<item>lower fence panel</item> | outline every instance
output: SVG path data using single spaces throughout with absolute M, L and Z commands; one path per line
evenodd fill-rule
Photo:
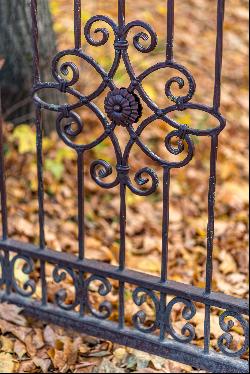
M 160 356 L 213 372 L 248 372 L 248 363 L 242 357 L 248 349 L 248 328 L 247 317 L 250 313 L 247 301 L 217 293 L 206 294 L 204 290 L 193 286 L 171 281 L 162 283 L 158 277 L 148 275 L 131 270 L 120 270 L 115 266 L 90 260 L 80 261 L 73 256 L 48 250 L 41 250 L 34 246 L 17 242 L 12 240 L 0 241 L 1 286 L 0 300 L 16 304 L 22 307 L 25 313 L 45 321 L 76 329 L 81 332 Z M 222 310 L 218 318 L 218 325 L 222 329 L 222 333 L 218 340 L 217 351 L 211 348 L 207 351 L 194 344 L 196 332 L 195 326 L 191 321 L 196 314 L 198 305 L 205 305 L 210 308 L 216 307 Z M 138 307 L 128 324 L 121 328 L 115 312 L 108 296 L 117 281 L 133 287 L 130 295 L 134 304 Z M 36 263 L 39 269 L 39 264 L 52 267 L 52 277 L 54 282 L 63 286 L 54 292 L 53 300 L 49 300 L 48 296 L 53 290 L 49 293 L 50 284 L 40 278 L 35 280 L 31 277 Z M 238 321 L 245 335 L 242 345 L 238 350 L 230 350 L 233 337 L 230 333 L 234 326 L 233 319 Z M 179 309 L 184 321 L 178 331 L 172 320 L 171 315 L 177 305 L 183 305 L 184 309 Z M 65 289 L 63 283 L 67 277 L 71 277 L 74 289 L 73 295 L 69 296 L 69 289 Z M 146 311 L 143 307 L 148 300 L 151 304 L 152 315 L 148 319 Z M 25 275 L 24 279 L 15 273 L 16 264 L 21 261 L 21 270 Z M 92 297 L 92 289 L 96 290 L 98 298 Z M 162 294 L 167 301 L 163 308 L 162 299 Z M 44 291 L 37 292 L 38 287 Z

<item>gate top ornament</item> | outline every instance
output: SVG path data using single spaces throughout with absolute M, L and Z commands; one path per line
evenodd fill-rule
M 227 123 L 220 112 L 223 29 L 225 0 L 218 0 L 214 98 L 212 107 L 192 102 L 196 87 L 195 80 L 187 69 L 174 60 L 174 0 L 167 0 L 167 31 L 166 58 L 137 75 L 130 60 L 128 50 L 128 35 L 136 27 L 143 29 L 133 37 L 133 46 L 139 52 L 147 54 L 155 49 L 158 42 L 156 33 L 148 23 L 136 20 L 126 24 L 126 0 L 118 0 L 118 24 L 104 14 L 92 17 L 85 23 L 84 32 L 87 43 L 96 48 L 109 42 L 110 36 L 107 28 L 93 27 L 100 20 L 110 26 L 115 37 L 114 46 L 115 54 L 111 69 L 107 71 L 82 50 L 81 0 L 74 0 L 75 48 L 59 52 L 52 60 L 52 74 L 55 82 L 41 82 L 39 68 L 37 12 L 37 0 L 31 0 L 32 29 L 34 56 L 34 78 L 33 95 L 36 109 L 38 191 L 40 238 L 40 246 L 36 247 L 14 241 L 8 237 L 6 194 L 3 172 L 3 154 L 0 155 L 0 177 L 3 232 L 3 238 L 0 242 L 0 267 L 2 271 L 0 283 L 4 288 L 0 293 L 0 299 L 21 305 L 27 312 L 44 320 L 83 330 L 87 333 L 93 335 L 214 372 L 248 372 L 248 365 L 241 357 L 248 349 L 248 324 L 243 315 L 249 315 L 249 308 L 246 301 L 212 291 L 212 264 L 214 229 L 214 214 L 216 179 L 216 165 L 219 135 Z M 206 285 L 203 289 L 168 280 L 169 189 L 172 169 L 184 167 L 193 159 L 195 149 L 192 136 L 208 136 L 211 140 L 210 173 L 209 183 L 206 276 Z M 56 127 L 59 137 L 77 153 L 79 257 L 54 252 L 46 247 L 44 228 L 44 199 L 42 141 L 42 109 L 57 112 Z M 151 159 L 163 168 L 162 262 L 160 278 L 126 269 L 126 193 L 127 189 L 140 196 L 146 196 L 155 192 L 159 184 L 158 176 L 152 168 L 145 167 L 137 171 L 132 182 L 129 174 L 130 168 L 129 159 L 132 148 L 135 144 Z M 91 178 L 101 187 L 108 189 L 120 186 L 120 251 L 118 267 L 85 259 L 84 202 L 84 154 L 108 138 L 112 141 L 117 161 L 115 177 L 108 183 L 106 178 L 113 174 L 113 167 L 106 160 L 95 160 L 90 167 Z M 166 150 L 173 156 L 183 155 L 182 160 L 178 157 L 173 161 L 164 159 L 152 151 L 141 139 L 142 132 L 158 118 L 173 128 L 164 139 Z M 165 84 L 165 94 L 171 105 L 160 108 L 144 90 L 143 83 L 148 76 L 161 68 L 174 74 Z M 112 305 L 105 300 L 96 311 L 89 297 L 89 285 L 96 280 L 100 283 L 98 294 L 105 298 L 112 290 L 110 279 L 119 281 L 119 323 L 108 321 L 112 313 Z M 134 302 L 140 309 L 149 297 L 154 307 L 156 319 L 149 325 L 144 310 L 140 310 L 132 317 L 133 329 L 125 325 L 125 283 L 136 286 L 132 296 Z M 218 122 L 215 128 L 199 129 L 176 121 L 169 115 L 176 111 L 184 111 L 188 109 L 206 112 Z M 101 78 L 101 83 L 88 95 L 84 95 L 73 86 L 80 80 L 80 72 L 76 64 L 72 61 L 76 56 L 91 66 Z M 56 293 L 54 304 L 49 303 L 47 295 L 46 266 L 48 262 L 54 265 L 53 280 L 60 285 L 67 275 L 71 277 L 75 288 L 75 301 L 71 304 L 66 303 L 68 290 L 62 289 Z M 84 128 L 84 123 L 76 111 L 80 108 L 87 108 L 95 114 L 97 121 L 103 128 L 102 134 L 90 143 L 79 144 L 76 140 Z M 15 278 L 14 269 L 18 259 L 25 261 L 24 274 L 31 274 L 35 261 L 40 261 L 40 279 L 42 286 L 42 298 L 37 301 L 32 300 L 37 285 L 30 279 L 21 287 Z M 196 313 L 195 301 L 205 305 L 204 326 L 204 349 L 199 348 L 192 344 L 196 334 L 192 319 Z M 225 311 L 220 315 L 218 323 L 223 333 L 218 340 L 218 352 L 213 351 L 210 345 L 210 325 L 211 307 L 221 308 Z M 58 105 L 47 103 L 41 99 L 40 94 L 45 89 L 53 89 L 73 96 L 76 101 L 72 104 Z M 244 330 L 245 341 L 238 351 L 232 349 L 233 337 L 231 333 L 234 323 L 235 318 Z M 180 333 L 176 331 L 171 319 L 172 311 L 176 304 L 184 304 L 182 315 L 186 322 Z M 113 79 L 122 60 L 125 66 L 130 82 L 128 87 L 117 87 Z M 117 126 L 123 126 L 130 136 L 123 152 L 115 130 Z M 105 114 L 92 101 L 102 94 L 107 88 L 109 91 L 104 102 Z M 172 88 L 177 85 L 180 91 L 187 85 L 187 93 L 176 96 Z M 151 115 L 142 120 L 143 107 L 151 109 Z M 10 259 L 9 252 L 13 252 L 17 255 Z M 167 295 L 174 297 L 167 303 Z M 172 142 L 177 138 L 177 145 Z

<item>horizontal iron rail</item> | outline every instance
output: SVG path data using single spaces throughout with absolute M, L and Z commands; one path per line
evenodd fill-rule
M 27 314 L 40 319 L 46 322 L 57 324 L 66 327 L 76 329 L 82 333 L 94 336 L 98 338 L 105 339 L 133 348 L 134 348 L 172 360 L 180 362 L 190 366 L 207 370 L 211 372 L 230 373 L 248 373 L 248 363 L 242 360 L 228 357 L 212 351 L 208 355 L 201 349 L 193 345 L 180 343 L 170 339 L 160 342 L 158 337 L 153 335 L 146 335 L 138 331 L 129 328 L 117 329 L 117 324 L 110 321 L 101 321 L 91 317 L 81 317 L 71 312 L 66 312 L 59 309 L 54 305 L 41 306 L 38 302 L 31 299 L 26 299 L 20 296 L 13 294 L 8 295 L 0 291 L 0 301 L 4 301 L 16 304 L 23 308 Z
M 227 310 L 233 310 L 245 315 L 249 315 L 249 305 L 248 300 L 241 299 L 221 293 L 213 292 L 207 294 L 204 289 L 200 288 L 194 286 L 173 281 L 167 281 L 162 283 L 159 277 L 127 269 L 121 270 L 116 266 L 88 259 L 80 260 L 76 257 L 67 253 L 58 252 L 48 249 L 41 250 L 40 248 L 30 244 L 20 242 L 10 239 L 4 241 L 0 241 L 0 249 L 28 256 L 30 258 L 61 265 L 69 266 L 73 269 L 106 277 L 126 283 L 132 284 L 144 287 L 148 289 L 176 296 L 190 299 L 197 302 Z

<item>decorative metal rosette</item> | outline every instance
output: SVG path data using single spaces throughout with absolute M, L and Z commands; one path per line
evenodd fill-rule
M 139 97 L 133 93 L 129 93 L 127 89 L 123 88 L 119 89 L 115 89 L 108 94 L 105 100 L 105 110 L 110 120 L 115 122 L 116 124 L 121 125 L 125 127 L 137 122 L 140 118 L 142 114 L 142 106 Z

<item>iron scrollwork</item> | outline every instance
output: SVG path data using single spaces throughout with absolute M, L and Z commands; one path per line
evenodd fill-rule
M 122 26 L 117 24 L 109 17 L 102 15 L 90 18 L 85 25 L 84 34 L 87 42 L 92 46 L 97 47 L 105 45 L 109 40 L 110 35 L 108 29 L 104 27 L 94 27 L 97 22 L 104 22 L 111 28 L 115 36 L 114 48 L 115 56 L 111 67 L 108 72 L 103 69 L 98 62 L 88 55 L 81 49 L 66 50 L 58 53 L 52 61 L 52 71 L 55 83 L 37 83 L 34 88 L 34 101 L 44 109 L 59 112 L 56 127 L 60 138 L 69 146 L 77 151 L 83 151 L 91 149 L 109 137 L 114 147 L 117 160 L 117 175 L 113 182 L 106 183 L 104 179 L 112 174 L 112 167 L 105 160 L 97 160 L 91 166 L 91 176 L 100 187 L 107 188 L 112 188 L 120 183 L 126 185 L 133 193 L 144 196 L 151 194 L 157 189 L 158 181 L 156 173 L 151 168 L 145 168 L 135 173 L 135 182 L 140 188 L 134 186 L 128 174 L 129 156 L 133 145 L 137 144 L 144 153 L 163 167 L 176 168 L 182 167 L 189 163 L 193 156 L 194 146 L 190 135 L 202 136 L 220 132 L 225 127 L 225 121 L 219 113 L 215 113 L 211 108 L 199 104 L 191 103 L 196 89 L 195 80 L 185 67 L 173 61 L 165 61 L 154 65 L 137 76 L 129 59 L 128 50 L 129 43 L 127 39 L 129 33 L 134 27 L 139 27 L 143 30 L 133 37 L 133 44 L 136 50 L 142 53 L 150 53 L 156 48 L 158 41 L 157 35 L 151 26 L 144 22 L 136 20 Z M 182 154 L 187 148 L 187 154 L 183 161 L 170 162 L 159 157 L 140 139 L 144 130 L 157 119 L 161 119 L 168 125 L 172 126 L 174 130 L 166 135 L 165 144 L 167 151 L 171 154 L 176 156 Z M 165 108 L 159 108 L 148 95 L 143 87 L 144 80 L 150 75 L 161 69 L 168 69 L 179 73 L 169 79 L 165 85 L 165 95 L 173 104 Z M 169 115 L 175 111 L 182 111 L 187 109 L 202 110 L 216 118 L 220 124 L 214 129 L 208 129 L 204 130 L 188 127 L 173 120 Z M 86 96 L 76 90 L 74 86 L 80 79 L 79 68 L 71 61 L 59 63 L 66 57 L 78 57 L 94 68 L 97 74 L 101 77 L 102 81 L 94 91 Z M 94 113 L 103 127 L 103 132 L 99 137 L 89 144 L 77 144 L 73 141 L 82 131 L 84 124 L 75 110 L 81 107 L 86 107 Z M 74 104 L 57 105 L 45 103 L 38 95 L 42 89 L 55 89 L 73 96 L 76 100 Z M 128 87 L 117 87 L 113 80 L 122 59 L 131 82 Z M 123 125 L 128 131 L 130 138 L 123 154 L 119 142 L 114 131 L 117 125 Z M 110 91 L 105 98 L 105 115 L 92 101 L 103 93 L 107 87 Z M 185 86 L 185 80 L 189 84 L 186 95 L 176 96 L 172 91 L 175 84 L 181 91 Z M 143 102 L 154 113 L 140 123 L 140 119 L 143 111 Z M 176 136 L 178 140 L 176 148 L 171 143 Z M 151 187 L 146 188 L 150 179 Z M 137 129 L 133 126 L 138 123 Z M 143 176 L 147 173 L 147 178 Z
M 159 300 L 158 298 L 153 291 L 145 289 L 146 288 L 138 288 L 134 290 L 133 295 L 133 299 L 134 303 L 138 306 L 142 306 L 143 304 L 147 302 L 147 298 L 149 298 L 153 302 L 155 315 L 155 321 L 150 325 L 152 326 L 146 327 L 145 325 L 147 317 L 145 311 L 141 310 L 136 313 L 133 317 L 133 323 L 136 329 L 142 332 L 147 333 L 151 333 L 158 329 L 158 318 L 160 307 Z
M 25 281 L 23 285 L 19 285 L 15 275 L 15 267 L 18 261 L 23 261 L 22 270 L 23 274 L 29 276 L 34 270 L 34 263 L 32 259 L 24 255 L 16 255 L 10 262 L 11 276 L 12 282 L 12 286 L 15 292 L 20 295 L 24 297 L 31 297 L 36 291 L 36 283 L 33 279 L 29 279 Z
M 249 346 L 249 326 L 247 322 L 242 315 L 236 312 L 232 311 L 226 311 L 220 315 L 219 319 L 219 323 L 221 328 L 225 333 L 220 336 L 218 340 L 218 346 L 221 352 L 228 356 L 235 357 L 240 357 L 248 350 Z M 243 330 L 244 334 L 244 343 L 242 347 L 237 351 L 230 350 L 230 346 L 233 341 L 233 336 L 229 333 L 235 325 L 232 318 L 236 319 L 239 323 Z M 225 321 L 228 317 L 231 318 L 229 321 Z
M 91 304 L 91 303 L 89 295 L 90 291 L 89 288 L 91 283 L 96 281 L 100 282 L 100 284 L 98 290 L 98 294 L 103 297 L 107 296 L 111 291 L 112 290 L 112 286 L 109 280 L 106 278 L 99 276 L 95 275 L 91 275 L 85 282 L 85 291 L 86 297 L 85 295 L 86 304 L 88 311 L 95 317 L 99 319 L 103 319 L 103 320 L 107 319 L 111 316 L 112 312 L 112 304 L 106 300 L 99 305 L 99 309 L 97 311 Z
M 183 298 L 177 297 L 168 303 L 166 311 L 166 318 L 167 332 L 177 341 L 181 343 L 190 343 L 195 337 L 195 330 L 194 326 L 190 323 L 187 323 L 182 327 L 181 332 L 182 335 L 179 335 L 175 330 L 171 321 L 171 313 L 175 304 L 181 303 L 185 305 L 184 310 L 183 308 L 182 314 L 183 318 L 188 321 L 192 319 L 195 315 L 196 314 L 196 310 L 195 306 L 192 301 Z
M 154 322 L 150 326 L 146 326 L 147 318 L 145 311 L 140 310 L 134 315 L 132 319 L 134 325 L 136 329 L 144 333 L 151 333 L 155 331 L 161 327 L 161 322 L 164 322 L 165 331 L 171 335 L 173 339 L 181 343 L 189 343 L 193 341 L 195 337 L 195 328 L 191 323 L 187 323 L 182 327 L 181 332 L 182 336 L 176 331 L 173 325 L 171 320 L 171 316 L 173 308 L 176 304 L 184 304 L 184 308 L 182 312 L 182 316 L 185 320 L 189 321 L 195 316 L 196 312 L 195 306 L 192 301 L 184 298 L 177 297 L 172 300 L 165 306 L 163 311 L 161 307 L 161 303 L 159 299 L 156 295 L 154 291 L 139 287 L 134 290 L 133 295 L 133 301 L 137 306 L 141 306 L 147 302 L 147 297 L 151 300 L 154 306 L 155 316 Z
M 66 288 L 62 288 L 55 293 L 55 302 L 58 307 L 62 309 L 67 311 L 71 311 L 75 309 L 79 304 L 78 296 L 79 294 L 79 281 L 77 276 L 73 269 L 66 267 L 58 265 L 56 265 L 53 271 L 53 278 L 55 282 L 59 284 L 60 283 L 66 280 L 67 276 L 67 275 L 71 277 L 73 285 L 75 289 L 75 294 L 74 301 L 71 303 L 66 303 L 67 298 L 68 296 Z

